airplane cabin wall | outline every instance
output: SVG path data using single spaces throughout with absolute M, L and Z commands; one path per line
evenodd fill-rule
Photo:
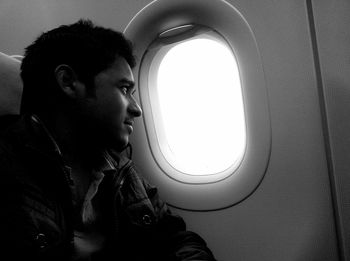
M 350 221 L 349 217 L 350 209 L 350 140 L 349 136 L 350 132 L 350 32 L 349 28 L 350 20 L 350 2 L 346 0 L 338 1 L 312 0 L 315 23 L 315 35 L 316 35 L 320 66 L 319 71 L 319 84 L 323 91 L 325 102 L 324 115 L 327 115 L 329 147 L 331 173 L 335 189 L 334 194 L 338 199 L 338 217 L 342 235 L 345 260 L 350 260 Z
M 323 128 L 325 115 L 322 114 L 323 101 L 320 97 L 319 83 L 315 66 L 314 48 L 311 38 L 307 1 L 293 0 L 229 0 L 243 15 L 251 27 L 256 39 L 265 73 L 269 101 L 272 138 L 272 149 L 269 165 L 262 183 L 252 195 L 242 202 L 229 208 L 210 212 L 195 212 L 173 209 L 177 213 L 184 217 L 189 228 L 203 236 L 218 259 L 223 261 L 240 260 L 280 260 L 291 261 L 314 260 L 339 260 L 338 247 L 327 158 L 327 136 Z M 61 24 L 71 23 L 82 17 L 89 18 L 101 25 L 122 30 L 139 10 L 152 1 L 148 0 L 105 0 L 101 1 L 87 0 L 15 0 L 2 0 L 0 4 L 0 51 L 9 54 L 23 54 L 23 48 L 33 41 L 38 34 Z M 350 120 L 347 114 L 349 94 L 345 86 L 349 81 L 349 72 L 343 71 L 339 73 L 332 67 L 341 59 L 344 64 L 349 65 L 339 50 L 333 48 L 337 45 L 336 38 L 329 40 L 327 32 L 335 34 L 334 29 L 343 21 L 340 17 L 331 22 L 338 12 L 343 14 L 342 18 L 350 23 L 340 5 L 331 4 L 326 1 L 313 1 L 317 37 L 327 103 L 333 153 L 336 170 L 344 174 L 349 168 L 349 163 L 342 169 L 342 165 L 350 154 L 349 146 L 342 145 L 343 139 L 349 144 L 347 137 L 349 128 Z M 344 38 L 341 48 L 349 51 Z M 327 15 L 327 10 L 330 6 L 334 12 Z M 159 188 L 161 195 L 167 192 Z M 322 31 L 325 26 L 329 31 Z M 335 81 L 340 77 L 343 81 Z
M 32 42 L 39 34 L 62 24 L 67 24 L 75 22 L 81 18 L 88 18 L 101 25 L 122 31 L 135 14 L 151 1 L 147 0 L 105 0 L 101 1 L 91 0 L 20 0 L 10 1 L 12 0 L 0 0 L 0 33 L 1 37 L 0 46 L 0 51 L 9 55 L 16 54 L 23 55 L 24 48 Z
M 264 179 L 259 187 L 249 198 L 237 205 L 220 211 L 205 213 L 192 213 L 184 211 L 177 211 L 187 218 L 189 225 L 209 236 L 209 242 L 217 249 L 221 260 L 339 260 L 335 224 L 329 178 L 320 106 L 306 1 L 257 1 L 238 1 L 229 1 L 239 10 L 249 23 L 255 35 L 260 52 L 265 73 L 270 105 L 272 136 L 272 150 L 269 165 Z

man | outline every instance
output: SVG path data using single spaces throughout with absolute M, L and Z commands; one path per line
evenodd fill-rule
M 21 67 L 21 75 L 23 82 L 23 92 L 20 116 L 2 118 L 0 142 L 1 203 L 0 224 L 2 253 L 6 253 L 14 260 L 25 259 L 34 260 L 215 260 L 203 239 L 196 234 L 186 230 L 183 220 L 170 212 L 166 205 L 158 197 L 157 190 L 140 177 L 132 161 L 126 155 L 129 147 L 129 136 L 133 130 L 134 118 L 141 116 L 142 112 L 133 95 L 135 91 L 133 75 L 131 69 L 135 64 L 131 45 L 121 33 L 94 25 L 90 21 L 82 20 L 74 24 L 60 27 L 43 34 L 27 48 Z

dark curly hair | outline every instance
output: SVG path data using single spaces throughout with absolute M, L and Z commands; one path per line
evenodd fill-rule
M 63 25 L 40 35 L 33 43 L 26 48 L 24 57 L 21 67 L 21 77 L 23 81 L 23 91 L 21 107 L 21 113 L 36 113 L 45 110 L 55 101 L 62 99 L 62 94 L 58 87 L 54 72 L 58 65 L 63 64 L 69 65 L 76 73 L 79 80 L 85 84 L 90 92 L 94 92 L 94 77 L 100 72 L 108 68 L 114 61 L 117 56 L 123 57 L 132 69 L 135 65 L 135 59 L 133 55 L 132 45 L 130 41 L 126 39 L 122 33 L 114 30 L 94 25 L 90 20 L 84 20 L 82 19 L 77 22 L 69 25 Z

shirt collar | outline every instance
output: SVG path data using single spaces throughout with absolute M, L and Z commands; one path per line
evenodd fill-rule
M 113 159 L 109 153 L 105 152 L 103 155 L 104 162 L 103 163 L 100 169 L 101 172 L 105 172 L 113 170 L 117 170 L 116 169 L 117 162 Z

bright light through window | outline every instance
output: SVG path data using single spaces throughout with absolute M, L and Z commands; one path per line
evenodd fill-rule
M 206 38 L 196 38 L 174 45 L 165 55 L 160 63 L 156 80 L 158 100 L 160 110 L 159 115 L 161 124 L 156 124 L 156 130 L 161 151 L 169 164 L 179 171 L 191 175 L 210 175 L 222 172 L 233 166 L 238 166 L 244 154 L 246 142 L 245 123 L 243 104 L 239 73 L 234 55 L 226 45 L 218 41 Z

